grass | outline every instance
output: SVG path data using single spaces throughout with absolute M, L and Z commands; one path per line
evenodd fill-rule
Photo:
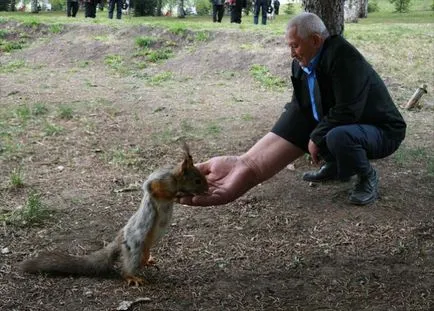
M 18 208 L 11 212 L 3 214 L 0 214 L 0 220 L 4 221 L 8 224 L 25 227 L 30 226 L 38 225 L 42 224 L 45 220 L 51 217 L 51 211 L 47 209 L 44 203 L 42 202 L 41 197 L 37 192 L 30 193 L 24 206 Z
M 55 136 L 63 132 L 64 128 L 55 124 L 54 124 L 47 122 L 44 127 L 44 135 L 47 136 Z
M 49 111 L 49 110 L 45 104 L 41 103 L 37 103 L 33 106 L 32 113 L 35 116 L 39 116 L 46 115 Z
M 112 69 L 117 70 L 121 69 L 122 66 L 124 61 L 123 62 L 123 57 L 120 55 L 115 54 L 105 55 L 105 61 L 104 59 L 105 64 L 112 68 Z
M 73 118 L 74 116 L 74 112 L 72 108 L 68 105 L 60 105 L 58 108 L 58 116 L 60 119 L 69 120 Z
M 173 77 L 173 76 L 172 72 L 166 71 L 157 74 L 151 77 L 147 78 L 147 82 L 151 85 L 157 86 L 155 85 L 160 85 L 165 82 L 170 81 Z
M 10 184 L 12 188 L 20 188 L 24 186 L 23 175 L 21 169 L 15 169 L 11 172 L 10 177 Z
M 120 166 L 133 167 L 140 166 L 141 161 L 141 149 L 138 147 L 131 148 L 127 148 L 117 147 L 119 148 L 114 148 L 102 154 L 103 160 L 112 165 L 116 166 Z
M 9 33 L 10 32 L 6 29 L 0 29 L 0 39 L 4 39 Z
M 266 66 L 257 64 L 254 64 L 250 69 L 250 71 L 252 75 L 263 87 L 268 88 L 275 88 L 282 89 L 286 86 L 286 82 L 282 79 L 278 77 L 271 74 Z
M 424 167 L 426 172 L 428 176 L 434 176 L 434 162 L 433 149 L 426 147 L 410 147 L 403 145 L 394 153 L 393 157 L 394 161 L 399 165 L 405 167 L 410 167 L 414 164 L 412 163 L 416 163 L 420 166 Z
M 32 112 L 29 106 L 25 105 L 24 106 L 20 106 L 16 108 L 14 113 L 16 118 L 18 119 L 23 123 L 27 122 L 31 117 L 32 116 Z
M 15 60 L 4 64 L 3 63 L 1 67 L 0 65 L 0 74 L 3 73 L 9 73 L 14 72 L 18 70 L 26 67 L 26 63 L 24 61 L 20 60 Z
M 169 48 L 161 48 L 163 49 L 154 50 L 150 51 L 147 56 L 149 61 L 154 63 L 159 61 L 169 59 L 172 55 L 173 53 L 171 49 Z
M 61 24 L 51 24 L 49 28 L 50 32 L 55 34 L 63 32 L 62 31 L 64 26 Z
M 146 36 L 142 36 L 137 38 L 136 38 L 135 42 L 138 47 L 143 48 L 148 48 L 155 44 L 157 41 L 158 40 L 154 37 Z
M 198 41 L 205 41 L 209 40 L 210 36 L 210 32 L 200 31 L 195 34 L 195 40 Z

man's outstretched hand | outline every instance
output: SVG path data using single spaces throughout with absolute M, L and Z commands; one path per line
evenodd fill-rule
M 178 203 L 193 206 L 206 206 L 226 204 L 238 198 L 256 184 L 255 179 L 255 173 L 247 163 L 238 156 L 219 156 L 202 163 L 197 164 L 196 167 L 203 173 L 207 180 L 209 187 L 208 193 L 192 196 L 185 196 L 178 199 Z

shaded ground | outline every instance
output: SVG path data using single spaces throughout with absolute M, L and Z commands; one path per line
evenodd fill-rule
M 177 33 L 155 28 L 135 27 L 120 30 L 98 25 L 70 25 L 55 33 L 43 25 L 36 25 L 26 39 L 24 49 L 0 55 L 1 142 L 0 165 L 0 207 L 3 214 L 24 205 L 33 191 L 40 194 L 44 205 L 52 210 L 52 217 L 37 226 L 19 225 L 4 221 L 0 236 L 0 310 L 116 310 L 121 301 L 147 297 L 150 301 L 136 304 L 130 310 L 431 310 L 433 306 L 434 271 L 433 152 L 433 111 L 427 108 L 417 112 L 403 112 L 411 130 L 401 151 L 392 157 L 374 163 L 380 174 L 380 201 L 367 207 L 356 207 L 345 203 L 350 184 L 333 183 L 312 187 L 301 181 L 302 172 L 312 168 L 306 159 L 297 160 L 294 170 L 285 170 L 236 201 L 225 206 L 209 208 L 176 207 L 171 229 L 154 252 L 161 270 L 148 269 L 143 272 L 150 284 L 140 288 L 128 288 L 118 277 L 88 278 L 29 276 L 18 271 L 18 262 L 43 250 L 59 249 L 74 254 L 83 254 L 99 248 L 112 239 L 138 206 L 142 194 L 138 191 L 118 191 L 132 185 L 139 185 L 154 168 L 180 160 L 176 137 L 186 137 L 196 161 L 202 161 L 214 155 L 241 153 L 268 131 L 290 97 L 290 91 L 273 82 L 269 89 L 253 78 L 252 65 L 265 65 L 272 75 L 289 83 L 289 57 L 280 37 L 266 37 L 234 31 L 203 33 L 184 31 Z M 152 62 L 149 50 L 137 48 L 137 37 L 154 37 L 149 47 L 160 56 L 167 52 L 169 59 Z M 9 22 L 0 26 L 12 37 L 26 31 L 24 26 Z M 23 173 L 24 187 L 16 189 L 10 185 L 11 172 L 19 169 Z

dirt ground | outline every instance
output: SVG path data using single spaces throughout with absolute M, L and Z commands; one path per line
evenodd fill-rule
M 351 183 L 328 183 L 312 187 L 300 179 L 304 171 L 314 169 L 305 158 L 298 160 L 293 169 L 286 169 L 234 202 L 223 206 L 209 208 L 176 206 L 170 230 L 153 252 L 160 270 L 150 268 L 142 271 L 149 284 L 139 288 L 129 287 L 117 276 L 98 278 L 25 275 L 18 270 L 19 262 L 42 251 L 55 249 L 78 255 L 96 250 L 112 239 L 139 205 L 141 194 L 138 187 L 156 167 L 179 162 L 181 155 L 176 138 L 185 137 L 197 162 L 216 155 L 241 154 L 270 129 L 291 94 L 290 88 L 266 88 L 253 78 L 250 69 L 255 63 L 266 66 L 272 74 L 289 83 L 290 59 L 282 38 L 230 30 L 201 33 L 187 31 L 176 34 L 167 30 L 142 26 L 119 29 L 100 25 L 67 25 L 58 33 L 44 25 L 24 26 L 9 21 L 0 27 L 9 30 L 10 40 L 24 32 L 30 34 L 23 49 L 0 54 L 1 147 L 0 156 L 0 210 L 5 214 L 25 204 L 30 194 L 36 191 L 53 216 L 37 226 L 13 225 L 4 220 L 0 233 L 0 310 L 116 310 L 122 302 L 148 298 L 135 304 L 128 310 L 432 310 L 434 306 L 434 227 L 432 162 L 427 161 L 433 152 L 434 111 L 428 108 L 413 112 L 401 111 L 411 127 L 401 152 L 374 164 L 380 175 L 380 199 L 372 205 L 361 207 L 349 205 L 346 200 Z M 152 49 L 172 49 L 169 59 L 154 63 L 147 61 L 134 42 L 140 36 L 155 37 Z M 23 173 L 24 187 L 16 188 L 10 186 L 11 172 L 17 169 Z M 25 122 L 18 112 L 28 106 L 33 112 Z M 414 154 L 413 150 L 423 151 L 426 157 Z

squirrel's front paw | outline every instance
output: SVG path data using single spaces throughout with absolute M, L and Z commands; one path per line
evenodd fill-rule
M 145 280 L 143 278 L 131 275 L 127 275 L 129 276 L 125 276 L 124 278 L 129 286 L 136 286 L 134 287 L 143 286 L 145 284 Z
M 158 271 L 159 269 L 160 268 L 156 265 L 156 261 L 154 257 L 150 255 L 148 259 L 146 261 L 143 257 L 142 264 L 143 267 L 148 266 L 152 266 L 156 268 Z

